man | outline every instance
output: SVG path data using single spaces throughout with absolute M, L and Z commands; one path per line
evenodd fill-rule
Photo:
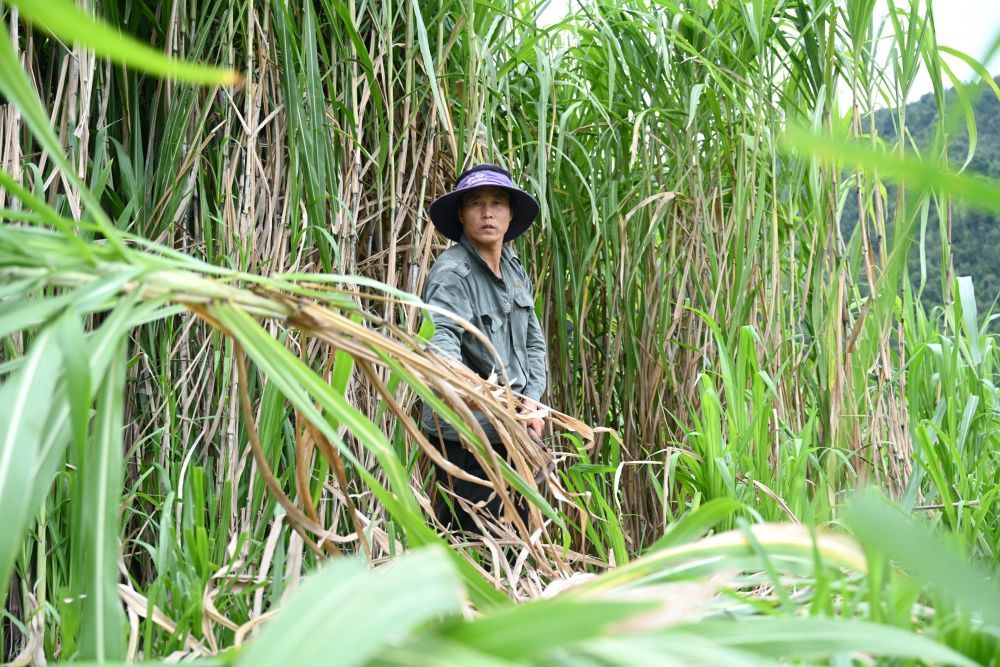
M 443 235 L 457 243 L 439 256 L 429 273 L 423 296 L 424 301 L 452 312 L 476 326 L 490 340 L 509 377 L 512 389 L 525 397 L 528 408 L 533 410 L 546 386 L 546 345 L 535 310 L 531 282 L 512 246 L 504 244 L 524 233 L 537 217 L 540 208 L 535 198 L 515 185 L 509 172 L 493 164 L 482 164 L 462 172 L 453 191 L 435 199 L 430 208 L 431 221 Z M 441 314 L 430 313 L 436 330 L 430 342 L 433 351 L 465 364 L 483 378 L 499 372 L 495 357 L 482 342 L 452 319 Z M 423 427 L 433 443 L 440 443 L 448 460 L 473 475 L 485 479 L 485 473 L 474 455 L 463 447 L 454 428 L 424 404 Z M 472 504 L 486 500 L 493 491 L 481 485 L 452 478 L 438 470 L 436 480 Z M 496 431 L 481 412 L 475 415 L 498 455 L 507 456 Z M 469 515 L 455 502 L 455 520 L 460 529 L 475 529 Z M 447 524 L 450 514 L 444 497 L 440 497 L 435 509 L 438 519 Z M 501 516 L 500 501 L 495 495 L 484 507 L 491 515 Z M 527 420 L 526 427 L 538 437 L 542 436 L 542 419 Z

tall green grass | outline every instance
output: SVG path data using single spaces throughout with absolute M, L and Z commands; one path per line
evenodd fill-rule
M 919 658 L 883 626 L 916 630 L 984 664 L 996 657 L 996 620 L 979 600 L 951 596 L 946 578 L 928 592 L 899 574 L 841 510 L 856 486 L 878 485 L 988 571 L 998 549 L 996 341 L 975 309 L 971 282 L 944 272 L 946 307 L 926 313 L 902 269 L 930 206 L 946 212 L 952 196 L 995 207 L 995 185 L 953 175 L 966 156 L 949 156 L 944 140 L 918 160 L 907 143 L 885 145 L 870 122 L 876 105 L 903 106 L 918 66 L 941 62 L 928 5 L 891 6 L 890 18 L 876 25 L 873 2 L 591 3 L 551 29 L 538 28 L 532 4 L 282 2 L 106 2 L 96 8 L 108 25 L 185 59 L 217 63 L 222 71 L 163 62 L 104 35 L 63 2 L 45 6 L 74 20 L 54 25 L 39 5 L 8 1 L 4 10 L 13 49 L 4 60 L 2 287 L 4 423 L 57 408 L 61 421 L 22 419 L 4 451 L 32 477 L 7 476 L 0 496 L 11 531 L 4 540 L 0 576 L 10 576 L 4 619 L 5 657 L 29 648 L 51 659 L 154 658 L 180 652 L 213 653 L 242 639 L 239 628 L 278 606 L 297 588 L 300 576 L 330 552 L 355 552 L 377 563 L 438 539 L 424 522 L 421 501 L 430 493 L 428 460 L 402 419 L 428 380 L 405 361 L 375 354 L 303 304 L 315 300 L 413 348 L 422 318 L 412 302 L 369 298 L 371 280 L 417 294 L 439 244 L 424 211 L 465 164 L 486 159 L 508 164 L 542 201 L 542 218 L 518 248 L 538 287 L 538 309 L 550 338 L 550 404 L 567 415 L 617 431 L 589 444 L 577 434 L 553 428 L 547 440 L 560 457 L 557 486 L 531 498 L 553 521 L 535 543 L 525 534 L 543 517 L 497 542 L 455 548 L 460 584 L 443 584 L 441 614 L 455 612 L 454 589 L 464 587 L 479 609 L 502 605 L 494 587 L 523 600 L 576 571 L 642 572 L 641 554 L 717 530 L 742 530 L 751 561 L 739 561 L 745 579 L 727 584 L 742 615 L 786 618 L 793 633 L 797 614 L 874 621 L 872 645 L 841 641 L 854 630 L 813 628 L 814 653 L 777 641 L 746 655 L 733 624 L 685 627 L 677 636 L 611 638 L 582 648 L 555 626 L 546 645 L 492 647 L 459 621 L 421 637 L 412 653 L 469 660 L 626 664 L 658 659 L 726 665 L 781 656 L 840 660 L 852 650 Z M 806 556 L 786 581 L 781 544 L 751 537 L 759 521 L 856 530 L 871 558 L 864 576 L 811 570 Z M 559 615 L 563 603 L 582 618 L 614 608 L 576 609 L 557 600 L 487 619 L 509 632 Z M 844 239 L 841 213 L 846 196 L 858 196 L 860 218 Z M 241 87 L 206 88 L 142 72 L 224 83 L 240 71 Z M 941 136 L 965 115 L 961 107 L 939 112 Z M 893 208 L 883 198 L 885 177 L 904 181 Z M 703 654 L 672 654 L 667 644 L 698 646 Z M 896 46 L 883 61 L 874 46 L 883 37 Z M 17 10 L 65 41 L 19 22 Z M 406 652 L 380 657 L 392 665 L 412 658 Z M 789 125 L 808 129 L 779 142 Z M 534 494 L 508 469 L 506 479 Z M 65 440 L 65 454 L 44 445 Z

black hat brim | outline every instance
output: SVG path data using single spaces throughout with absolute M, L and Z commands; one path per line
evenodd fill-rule
M 434 200 L 429 209 L 429 214 L 434 225 L 442 235 L 456 243 L 460 240 L 463 230 L 458 215 L 463 195 L 484 185 L 477 185 L 448 192 Z M 539 203 L 531 194 L 517 188 L 505 187 L 509 194 L 512 211 L 512 219 L 504 238 L 505 242 L 513 240 L 525 232 L 534 222 L 540 211 Z

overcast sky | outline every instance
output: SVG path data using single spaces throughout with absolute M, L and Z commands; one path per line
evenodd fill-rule
M 990 49 L 994 41 L 1000 34 L 1000 0 L 933 0 L 934 18 L 938 44 L 962 51 L 982 62 Z M 921 71 L 917 78 L 911 98 L 919 96 L 931 90 L 930 80 L 925 71 Z M 950 57 L 949 62 L 960 79 L 967 81 L 973 76 L 972 70 L 960 61 Z M 997 53 L 986 66 L 993 76 L 1000 74 L 1000 53 Z
M 938 43 L 964 52 L 982 62 L 994 41 L 1000 34 L 1000 0 L 932 0 Z M 569 0 L 552 0 L 542 16 L 542 22 L 548 24 L 556 22 L 566 15 Z M 931 90 L 930 80 L 926 72 L 922 70 L 915 82 L 910 99 L 915 99 Z M 972 70 L 960 60 L 948 57 L 953 70 L 960 79 L 967 81 L 973 76 Z M 1000 74 L 1000 53 L 997 53 L 987 65 L 988 70 L 995 76 Z M 884 17 L 886 2 L 882 0 L 877 10 Z M 906 5 L 904 0 L 896 5 Z M 946 86 L 951 86 L 945 76 Z

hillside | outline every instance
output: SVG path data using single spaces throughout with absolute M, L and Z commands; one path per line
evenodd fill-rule
M 955 203 L 952 209 L 951 250 L 955 276 L 972 275 L 976 291 L 980 319 L 992 307 L 1000 292 L 1000 267 L 996 264 L 1000 253 L 1000 226 L 998 216 Z M 975 100 L 976 139 L 974 156 L 966 169 L 1000 180 L 1000 101 L 986 85 L 980 89 L 969 88 L 966 93 Z M 925 229 L 926 280 L 921 298 L 927 307 L 942 305 L 940 224 L 937 210 L 932 205 Z M 905 121 L 913 142 L 924 152 L 932 144 L 938 123 L 938 107 L 932 95 L 928 94 L 905 106 Z M 949 163 L 956 169 L 965 161 L 969 145 L 969 135 L 964 116 L 958 111 L 949 119 L 957 95 L 953 89 L 946 93 L 945 118 L 953 127 L 947 138 Z M 896 140 L 897 109 L 885 109 L 876 113 L 875 124 L 879 135 L 887 144 Z M 909 268 L 912 284 L 918 289 L 920 284 L 920 253 L 915 247 L 909 258 Z M 849 234 L 857 219 L 856 208 L 851 196 L 841 221 L 845 234 Z M 889 219 L 891 219 L 896 197 L 894 185 L 888 188 Z

